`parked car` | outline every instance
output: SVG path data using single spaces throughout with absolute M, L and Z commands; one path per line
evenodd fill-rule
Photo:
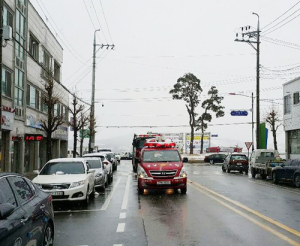
M 105 190 L 105 186 L 106 188 L 108 184 L 107 171 L 104 165 L 99 157 L 82 157 L 86 160 L 90 167 L 90 170 L 95 170 L 94 174 L 95 178 L 95 188 L 97 192 L 101 190 Z
M 204 162 L 207 162 L 211 164 L 218 163 L 223 163 L 223 162 L 227 155 L 225 154 L 221 154 L 217 153 L 219 154 L 213 154 L 206 156 L 205 155 Z
M 52 203 L 52 196 L 48 193 L 42 191 L 29 180 L 17 174 L 9 173 L 1 173 L 0 176 L 0 245 L 16 245 L 20 246 L 31 245 L 53 245 L 54 237 L 54 215 Z
M 224 161 L 222 167 L 223 172 L 227 171 L 227 173 L 229 173 L 233 170 L 241 172 L 239 173 L 245 172 L 246 175 L 248 175 L 248 171 L 249 167 L 248 157 L 245 155 L 244 154 L 232 153 L 227 156 Z
M 112 163 L 112 167 L 113 171 L 116 171 L 117 170 L 118 162 L 116 158 L 115 159 L 115 155 L 114 153 L 110 151 L 111 152 L 101 152 L 101 153 L 106 155 L 106 159 L 110 162 Z
M 37 184 L 42 190 L 52 195 L 54 201 L 81 201 L 88 205 L 90 196 L 94 195 L 95 189 L 94 187 L 95 183 L 94 170 L 90 170 L 90 167 L 86 160 L 82 158 L 61 158 L 57 159 L 54 159 L 47 162 L 38 174 L 33 180 L 33 183 Z
M 107 159 L 110 159 L 110 155 L 109 157 L 106 153 L 102 152 L 99 152 L 101 153 L 88 153 L 84 155 L 83 154 L 83 158 L 88 157 L 99 157 L 104 165 L 107 171 L 108 179 L 108 184 L 110 184 L 113 180 L 113 168 L 112 163 Z
M 285 162 L 280 166 L 275 167 L 273 170 L 272 175 L 273 183 L 278 183 L 282 181 L 289 182 L 293 183 L 297 188 L 300 188 L 300 159 L 296 159 L 294 160 L 289 160 Z
M 118 162 L 119 163 L 120 163 L 121 157 L 122 156 L 118 153 L 114 155 L 116 156 L 115 157 Z

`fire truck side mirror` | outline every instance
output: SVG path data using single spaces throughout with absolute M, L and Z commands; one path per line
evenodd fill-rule
M 136 140 L 134 139 L 132 143 L 133 146 L 137 145 L 136 144 Z

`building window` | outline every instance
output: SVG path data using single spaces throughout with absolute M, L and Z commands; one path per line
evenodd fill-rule
M 3 9 L 3 26 L 11 26 L 9 27 L 13 28 L 13 15 L 4 4 Z
M 39 43 L 37 39 L 32 36 L 34 35 L 30 34 L 29 43 L 29 52 L 32 57 L 33 57 L 37 62 L 39 58 L 38 54 L 39 56 Z
M 299 104 L 300 99 L 299 96 L 299 92 L 297 92 L 293 94 L 293 104 Z
M 23 102 L 24 88 L 24 73 L 20 70 L 16 68 L 15 71 L 15 96 L 14 94 L 15 101 L 15 105 L 18 106 L 23 106 Z
M 54 106 L 54 116 L 56 117 L 57 116 L 61 116 L 60 113 L 60 104 L 58 103 L 57 102 Z
M 2 68 L 2 95 L 4 95 L 10 97 L 11 97 L 11 93 L 12 77 L 12 73 L 8 71 L 4 68 Z
M 46 99 L 46 95 L 45 94 L 41 96 L 41 111 L 45 113 L 48 113 L 48 107 L 45 101 Z
M 54 79 L 58 82 L 60 82 L 60 66 L 55 60 L 54 62 Z
M 47 52 L 44 48 L 43 53 L 43 57 L 42 72 L 43 77 L 48 78 L 50 74 L 47 74 L 50 72 L 51 66 L 51 57 L 49 53 L 50 52 Z
M 288 132 L 288 149 L 290 150 L 290 154 L 300 154 L 300 130 L 293 130 Z
M 27 85 L 27 95 L 26 102 L 27 100 L 27 105 L 38 110 L 39 110 L 39 93 L 38 89 L 37 89 L 34 87 L 30 85 Z
M 288 95 L 284 97 L 284 114 L 287 114 L 291 112 L 291 95 Z
M 16 48 L 16 56 L 24 60 L 25 52 L 24 53 L 25 37 L 25 26 L 26 28 L 25 22 L 25 18 L 18 9 L 16 12 L 16 32 L 15 36 L 16 42 L 15 44 Z

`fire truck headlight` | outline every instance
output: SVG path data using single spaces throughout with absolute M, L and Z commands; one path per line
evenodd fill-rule
M 138 168 L 138 177 L 141 178 L 148 178 L 148 176 L 145 170 L 140 166 Z
M 184 166 L 181 170 L 180 175 L 179 176 L 183 178 L 186 178 L 187 176 L 187 174 L 184 168 Z

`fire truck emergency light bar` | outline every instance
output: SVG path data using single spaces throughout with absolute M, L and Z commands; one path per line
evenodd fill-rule
M 146 142 L 148 143 L 144 143 L 145 148 L 146 147 L 159 148 L 174 148 L 176 145 L 176 143 L 172 142 L 171 143 L 161 142 Z

